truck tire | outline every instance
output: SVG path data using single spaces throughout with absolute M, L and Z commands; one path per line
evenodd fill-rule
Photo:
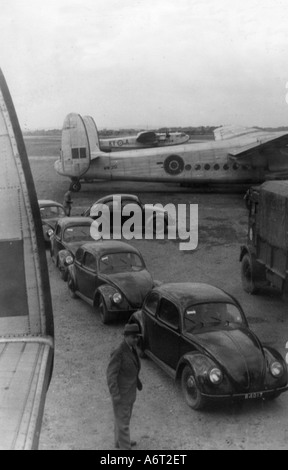
M 251 257 L 247 252 L 242 258 L 241 271 L 242 285 L 244 290 L 248 293 L 252 295 L 256 294 L 257 290 L 257 286 L 255 281 L 254 264 Z

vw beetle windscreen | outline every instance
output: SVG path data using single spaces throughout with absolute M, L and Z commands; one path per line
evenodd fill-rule
M 93 239 L 90 234 L 90 225 L 86 225 L 84 226 L 73 226 L 66 228 L 63 237 L 63 241 L 68 243 L 75 242 L 79 242 L 83 241 L 83 243 L 87 241 L 93 241 Z
M 111 274 L 125 272 L 131 272 L 140 271 L 144 269 L 144 265 L 142 260 L 136 253 L 118 253 L 108 254 L 101 257 L 99 265 L 99 269 L 101 273 L 106 274 Z
M 208 303 L 206 304 L 200 304 L 189 307 L 186 311 L 184 317 L 184 328 L 186 332 L 191 332 L 197 329 L 207 327 L 218 327 L 222 328 L 227 326 L 238 327 L 244 324 L 243 318 L 239 308 L 235 305 L 227 303 Z

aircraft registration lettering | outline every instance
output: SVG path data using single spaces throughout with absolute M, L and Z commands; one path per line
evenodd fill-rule
M 115 164 L 110 166 L 106 166 L 105 165 L 104 170 L 113 170 L 118 168 L 117 164 Z
M 120 140 L 115 140 L 109 141 L 109 146 L 112 147 L 123 146 L 125 144 L 129 144 L 129 143 L 128 139 L 124 140 L 122 139 L 118 139 Z

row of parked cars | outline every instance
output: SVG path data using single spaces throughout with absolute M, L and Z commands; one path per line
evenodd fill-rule
M 50 241 L 50 251 L 52 259 L 58 269 L 63 280 L 67 282 L 68 289 L 72 298 L 78 297 L 85 301 L 100 314 L 103 323 L 107 324 L 120 315 L 128 314 L 130 323 L 138 323 L 142 335 L 139 342 L 139 347 L 143 356 L 147 355 L 172 377 L 180 381 L 184 396 L 189 406 L 195 410 L 202 409 L 210 400 L 232 400 L 239 401 L 255 399 L 274 399 L 287 389 L 287 366 L 281 355 L 273 348 L 263 345 L 250 329 L 242 308 L 236 299 L 222 290 L 207 284 L 191 283 L 162 283 L 154 280 L 146 265 L 142 254 L 134 247 L 121 241 L 109 240 L 94 241 L 89 232 L 93 219 L 89 210 L 79 217 L 65 217 L 55 202 L 53 216 L 59 210 L 58 217 L 45 218 L 48 210 L 43 201 L 39 201 L 43 224 L 43 229 Z

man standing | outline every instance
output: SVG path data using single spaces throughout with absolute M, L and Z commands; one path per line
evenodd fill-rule
M 130 450 L 132 446 L 136 445 L 136 441 L 131 441 L 130 436 L 130 422 L 133 406 L 136 399 L 137 389 L 142 391 L 142 384 L 139 378 L 140 366 L 140 360 L 136 348 L 137 342 L 140 335 L 139 325 L 135 324 L 126 324 L 124 330 L 124 340 L 116 350 L 112 352 L 109 364 L 107 370 L 107 380 L 110 393 L 112 397 L 115 424 L 114 425 L 115 447 L 124 450 Z
M 64 198 L 63 205 L 67 216 L 70 217 L 71 209 L 73 201 L 72 202 L 71 191 L 69 190 L 65 193 Z

